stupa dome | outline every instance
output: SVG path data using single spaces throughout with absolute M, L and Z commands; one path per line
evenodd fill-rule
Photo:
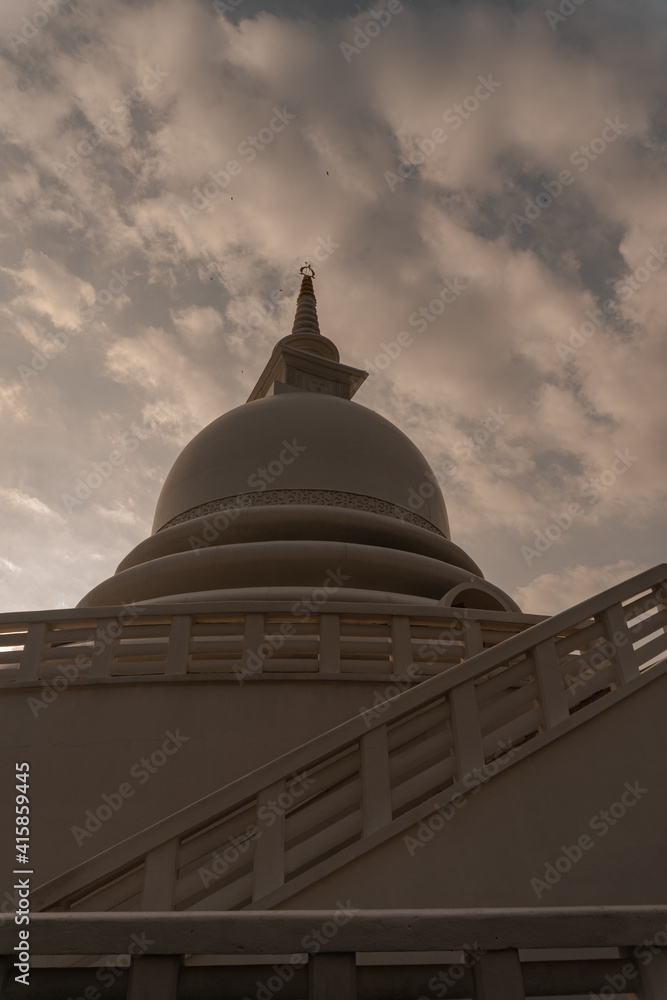
M 306 270 L 298 300 L 293 331 L 276 345 L 247 402 L 211 422 L 187 445 L 169 472 L 157 503 L 152 535 L 125 557 L 115 574 L 82 599 L 82 606 L 116 605 L 134 602 L 296 600 L 327 585 L 327 600 L 419 604 L 445 602 L 480 608 L 519 610 L 509 597 L 485 581 L 473 560 L 450 540 L 445 501 L 431 467 L 413 442 L 387 419 L 351 399 L 368 374 L 340 362 L 337 347 L 320 333 L 311 274 Z
M 449 529 L 444 499 L 426 459 L 406 435 L 384 417 L 355 402 L 316 392 L 291 392 L 249 402 L 230 411 L 209 424 L 186 446 L 168 475 L 157 503 L 153 531 L 232 505 L 263 506 L 277 504 L 320 504 L 379 513 L 415 524 L 449 538 Z

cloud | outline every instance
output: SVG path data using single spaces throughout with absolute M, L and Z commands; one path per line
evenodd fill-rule
M 96 514 L 103 518 L 118 524 L 126 524 L 133 525 L 137 523 L 137 518 L 135 514 L 131 509 L 123 508 L 120 504 L 115 508 L 107 508 L 99 504 L 95 504 L 94 509 Z
M 517 588 L 512 595 L 526 613 L 543 614 L 555 614 L 598 594 L 649 568 L 649 565 L 638 564 L 632 560 L 622 560 L 614 564 L 595 567 L 580 565 L 568 568 L 559 573 L 543 573 L 526 586 Z
M 6 268 L 6 274 L 13 277 L 21 293 L 13 301 L 14 308 L 48 318 L 56 328 L 75 328 L 81 325 L 79 306 L 84 300 L 94 299 L 95 292 L 91 285 L 70 273 L 62 263 L 49 257 L 45 253 L 27 249 L 20 269 L 12 271 Z
M 409 4 L 348 60 L 342 50 L 373 17 L 353 3 L 271 5 L 245 0 L 227 17 L 208 4 L 108 2 L 102 6 L 69 4 L 14 51 L 6 37 L 37 9 L 17 1 L 3 7 L 4 55 L 0 62 L 3 185 L 0 191 L 0 307 L 5 335 L 0 370 L 0 405 L 13 430 L 0 444 L 3 468 L 13 470 L 11 488 L 65 517 L 61 496 L 80 473 L 107 459 L 116 442 L 153 407 L 168 405 L 172 415 L 57 532 L 57 519 L 20 504 L 3 530 L 6 556 L 22 569 L 20 590 L 5 595 L 11 608 L 77 601 L 148 532 L 159 487 L 182 446 L 206 423 L 245 400 L 275 343 L 290 330 L 294 300 L 288 281 L 303 260 L 314 260 L 321 327 L 352 366 L 374 365 L 403 331 L 413 340 L 363 387 L 356 399 L 392 419 L 421 447 L 434 469 L 442 471 L 454 539 L 468 549 L 494 583 L 553 608 L 560 598 L 539 580 L 567 578 L 575 561 L 595 587 L 611 566 L 649 565 L 664 558 L 665 371 L 664 305 L 667 263 L 649 271 L 645 261 L 666 243 L 664 22 L 658 5 L 584 4 L 553 32 L 539 4 Z M 584 509 L 574 528 L 530 567 L 520 550 L 574 501 Z M 20 370 L 70 328 L 81 332 L 27 382 Z M 638 458 L 590 504 L 585 493 L 628 448 Z M 86 322 L 80 310 L 109 288 L 114 271 L 132 279 Z M 510 417 L 486 441 L 466 445 L 500 406 Z M 601 146 L 607 118 L 625 126 Z M 538 208 L 519 229 L 512 220 L 532 202 Z M 258 303 L 274 302 L 256 325 L 249 321 Z M 447 302 L 441 294 L 458 281 L 465 290 Z M 555 193 L 566 168 L 573 178 Z M 592 320 L 609 301 L 615 308 Z
M 221 404 L 220 391 L 213 378 L 202 371 L 200 366 L 189 360 L 173 336 L 161 329 L 151 328 L 132 338 L 121 338 L 110 347 L 107 356 L 107 368 L 112 378 L 130 385 L 135 391 L 155 397 L 169 409 L 169 423 L 175 434 L 175 439 L 183 446 L 190 438 L 197 427 L 209 422 L 217 415 Z M 177 325 L 192 335 L 193 330 L 201 332 L 211 320 L 210 314 L 202 315 L 196 316 L 191 312 L 180 315 Z
M 39 517 L 43 517 L 60 519 L 60 515 L 37 497 L 31 496 L 17 489 L 10 489 L 2 488 L 0 491 L 0 499 L 8 506 L 17 510 L 31 513 Z
M 218 311 L 211 307 L 200 308 L 192 307 L 172 313 L 172 319 L 177 330 L 189 341 L 190 345 L 196 348 L 205 348 L 213 346 L 216 337 L 219 342 L 223 324 L 222 319 Z

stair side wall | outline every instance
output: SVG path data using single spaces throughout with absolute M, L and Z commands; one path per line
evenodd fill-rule
M 452 816 L 413 826 L 367 852 L 326 878 L 279 904 L 278 908 L 327 908 L 349 899 L 356 908 L 409 908 L 658 904 L 667 898 L 667 865 L 664 848 L 667 825 L 667 726 L 667 674 L 562 737 L 537 750 L 488 781 L 477 794 L 470 792 Z M 611 809 L 610 823 L 600 814 Z
M 373 704 L 375 692 L 387 686 L 376 681 L 291 681 L 284 678 L 276 681 L 213 681 L 70 685 L 35 716 L 27 699 L 41 697 L 42 686 L 3 689 L 0 698 L 0 792 L 5 803 L 14 801 L 14 763 L 30 762 L 31 850 L 36 884 L 41 884 L 336 726 Z M 108 795 L 117 805 L 120 786 L 127 786 L 119 808 L 90 835 L 85 829 L 86 812 L 112 811 L 103 796 Z M 14 826 L 9 820 L 0 825 L 0 857 L 9 858 L 14 854 Z M 73 826 L 85 831 L 75 837 Z M 6 887 L 0 883 L 0 899 Z

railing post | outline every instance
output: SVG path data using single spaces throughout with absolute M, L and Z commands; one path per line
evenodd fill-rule
M 3 996 L 4 986 L 9 986 L 10 978 L 10 973 L 12 969 L 13 963 L 11 958 L 7 956 L 0 956 L 0 996 Z
M 624 612 L 621 604 L 616 604 L 602 612 L 601 619 L 608 638 L 615 648 L 614 659 L 618 681 L 621 685 L 630 681 L 639 675 L 638 659 L 633 647 L 631 634 L 628 628 Z
M 254 847 L 253 884 L 253 901 L 260 899 L 284 884 L 285 862 L 285 810 L 277 800 L 286 792 L 286 781 L 283 779 L 264 789 L 258 794 L 257 809 L 258 816 L 257 825 L 259 832 Z M 260 814 L 267 809 L 275 821 L 272 825 L 261 821 Z
M 468 659 L 475 655 L 482 652 L 484 648 L 481 625 L 478 620 L 464 618 L 460 621 L 463 632 L 464 658 Z
M 175 615 L 172 619 L 168 636 L 168 642 L 165 666 L 165 675 L 170 675 L 187 673 L 190 644 L 190 638 L 192 619 L 191 615 Z
M 176 869 L 179 838 L 175 837 L 149 852 L 145 858 L 144 875 L 140 904 L 141 911 L 171 911 L 173 907 L 173 899 L 176 880 Z
M 641 1000 L 663 1000 L 667 995 L 667 951 L 663 950 L 656 953 L 651 952 L 651 960 L 645 965 L 639 964 L 639 974 L 642 989 L 638 992 Z
M 320 614 L 319 626 L 320 632 L 319 673 L 340 673 L 340 616 L 332 613 Z
M 364 837 L 392 822 L 392 811 L 389 766 L 389 757 L 386 725 L 371 730 L 362 736 L 360 741 L 361 757 L 361 784 L 363 831 Z
M 144 955 L 133 958 L 130 970 L 127 994 L 127 1000 L 177 1000 L 178 992 L 178 980 L 181 961 L 181 956 L 168 955 Z
M 42 658 L 42 654 L 45 644 L 48 626 L 46 622 L 35 622 L 29 624 L 23 650 L 21 654 L 19 668 L 16 679 L 19 682 L 38 679 Z
M 94 644 L 91 654 L 91 662 L 87 677 L 110 677 L 111 669 L 116 643 L 121 627 L 117 619 L 112 618 L 98 620 L 93 642 Z M 118 626 L 119 631 L 115 637 L 110 634 L 110 627 L 114 624 Z M 96 650 L 97 645 L 102 647 Z
M 474 1000 L 525 1000 L 525 994 L 522 974 L 518 951 L 513 948 L 501 951 L 488 952 L 477 961 L 473 968 L 473 973 L 476 991 Z
M 569 718 L 569 710 L 558 658 L 553 639 L 549 639 L 536 645 L 532 652 L 544 727 L 548 729 Z
M 405 674 L 412 662 L 412 648 L 410 619 L 406 616 L 392 615 L 390 623 L 392 664 L 393 668 L 392 673 L 400 676 Z
M 357 993 L 356 984 L 356 957 L 354 953 L 326 953 L 322 954 L 310 955 L 308 963 L 308 1000 L 356 1000 Z
M 484 758 L 478 706 L 474 681 L 468 681 L 453 688 L 450 692 L 451 722 L 454 750 L 456 757 L 457 780 L 461 781 L 463 777 L 482 767 L 484 763 Z

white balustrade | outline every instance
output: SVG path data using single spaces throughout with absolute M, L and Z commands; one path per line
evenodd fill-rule
M 212 903 L 233 899 L 235 906 L 273 905 L 334 867 L 352 848 L 362 850 L 364 837 L 388 836 L 416 821 L 417 810 L 431 799 L 441 806 L 460 789 L 463 777 L 502 755 L 508 746 L 527 752 L 568 728 L 662 673 L 666 663 L 645 665 L 644 650 L 655 651 L 654 640 L 636 649 L 622 608 L 631 607 L 633 619 L 644 614 L 640 594 L 654 595 L 667 577 L 666 567 L 659 567 L 486 649 L 476 638 L 479 653 L 388 700 L 369 718 L 360 715 L 235 782 L 54 881 L 33 896 L 33 905 L 43 908 L 75 903 L 105 871 L 109 885 L 131 866 L 150 874 L 156 852 L 169 841 L 173 859 L 175 896 L 185 908 L 210 893 Z M 259 831 L 252 849 L 227 870 L 224 885 L 198 883 L 186 865 L 199 856 L 203 865 L 247 836 L 248 809 Z M 262 821 L 262 809 L 280 797 L 296 775 L 308 778 L 302 793 L 272 823 Z M 582 662 L 599 677 L 611 670 L 592 707 L 588 683 L 583 674 L 580 689 L 572 683 L 566 692 L 564 673 Z M 266 614 L 247 614 L 244 627 L 247 641 L 262 644 Z M 406 656 L 409 617 L 396 626 L 392 637 L 401 658 Z M 653 601 L 653 625 L 642 628 L 644 637 L 652 627 L 667 648 L 660 603 Z M 128 882 L 126 906 L 131 904 L 137 888 Z M 596 650 L 602 667 L 593 667 Z
M 397 614 L 395 605 L 359 611 L 358 605 L 311 615 L 308 621 L 275 603 L 266 603 L 265 610 L 231 614 L 192 613 L 182 605 L 172 612 L 157 616 L 153 607 L 137 606 L 131 614 L 124 609 L 105 609 L 101 616 L 93 609 L 79 610 L 75 619 L 72 612 L 51 612 L 48 618 L 40 614 L 0 615 L 0 689 L 9 684 L 31 683 L 63 676 L 68 683 L 141 681 L 142 677 L 181 679 L 249 681 L 259 677 L 315 679 L 336 674 L 347 680 L 397 677 L 411 685 L 543 620 L 539 617 L 500 612 L 464 612 L 457 609 L 429 609 L 427 614 Z

